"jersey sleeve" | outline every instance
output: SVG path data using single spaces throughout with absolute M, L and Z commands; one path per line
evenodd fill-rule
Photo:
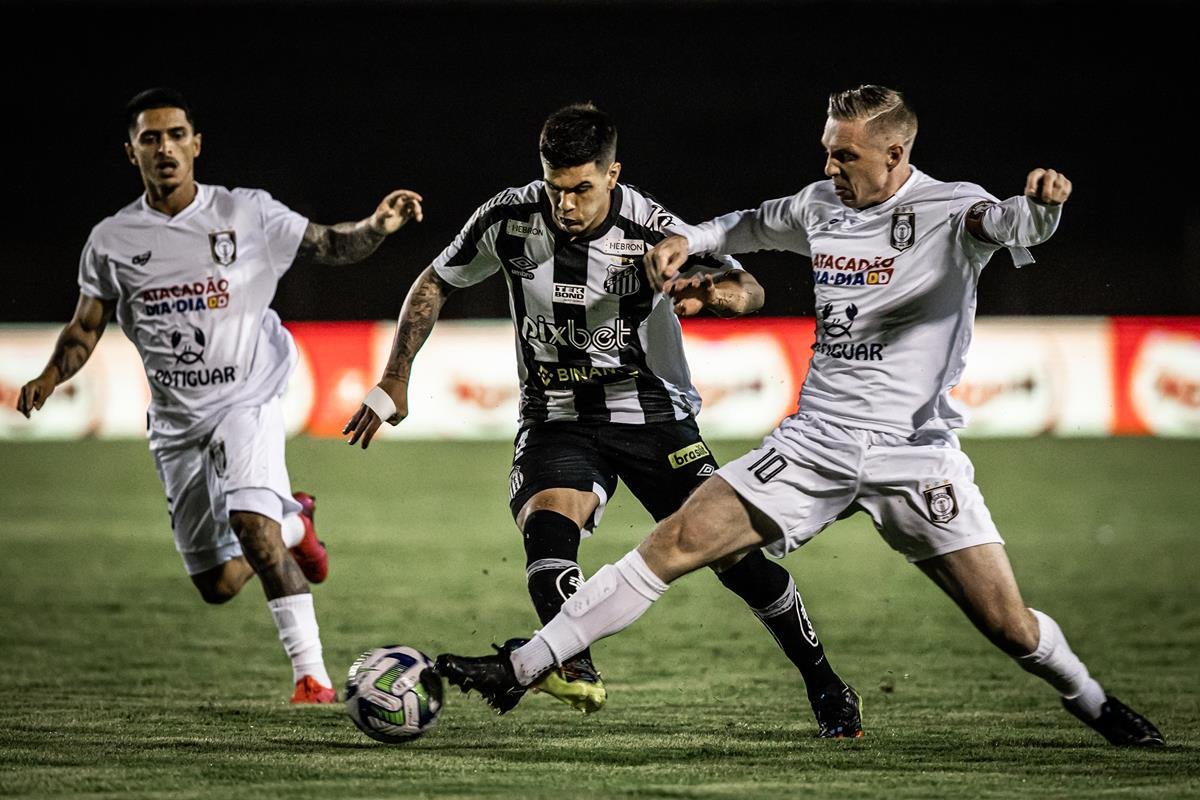
M 742 264 L 731 256 L 719 254 L 698 254 L 691 254 L 680 270 L 680 275 L 719 274 L 734 270 L 743 270 Z M 666 235 L 677 234 L 686 235 L 685 231 L 692 228 L 677 216 L 658 207 L 662 214 L 653 214 L 649 224 L 651 228 Z
M 1061 206 L 1051 206 L 1035 203 L 1025 196 L 1015 196 L 1001 201 L 975 184 L 961 183 L 956 186 L 949 212 L 951 219 L 965 248 L 987 255 L 1002 247 L 1009 249 L 1017 266 L 1034 262 L 1026 248 L 1039 244 L 1049 239 L 1056 229 L 1061 215 Z M 969 219 L 978 222 L 987 239 L 979 239 L 966 228 Z
M 270 267 L 276 277 L 281 277 L 290 267 L 294 261 L 309 222 L 308 218 L 294 211 L 263 190 L 234 190 L 238 193 L 247 192 L 260 206 L 262 230 L 266 245 Z
M 740 253 L 764 250 L 775 250 L 795 252 L 807 256 L 812 256 L 803 217 L 804 199 L 809 190 L 807 189 L 796 195 L 766 201 L 757 208 L 730 213 L 680 231 L 689 240 L 689 253 Z
M 78 281 L 81 293 L 88 296 L 103 300 L 116 300 L 119 296 L 119 289 L 108 258 L 96 248 L 93 238 L 89 238 L 81 254 Z
M 505 208 L 511 195 L 507 190 L 497 195 L 476 210 L 464 227 L 449 246 L 431 264 L 438 276 L 454 287 L 461 288 L 477 284 L 498 271 L 501 265 L 495 249 L 497 226 L 505 217 Z

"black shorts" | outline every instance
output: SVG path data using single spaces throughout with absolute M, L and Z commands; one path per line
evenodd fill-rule
M 618 478 L 624 483 L 657 522 L 678 509 L 693 490 L 716 471 L 718 465 L 710 449 L 702 439 L 695 419 L 644 424 L 543 422 L 521 430 L 515 439 L 513 464 L 510 474 L 510 508 L 515 518 L 528 500 L 541 490 L 567 488 L 595 492 L 600 498 L 601 504 L 585 528 L 594 528 L 606 503 L 615 494 Z

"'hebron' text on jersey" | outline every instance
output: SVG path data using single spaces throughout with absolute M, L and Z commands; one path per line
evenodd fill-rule
M 206 434 L 219 421 L 225 408 L 242 405 L 259 405 L 282 393 L 297 359 L 293 341 L 270 306 L 279 279 L 291 265 L 309 221 L 261 191 L 198 184 L 194 202 L 173 217 L 149 207 L 144 196 L 94 227 L 81 257 L 79 283 L 83 294 L 116 302 L 116 319 L 142 357 L 151 391 L 150 434 L 152 449 Z
M 965 413 L 948 394 L 961 376 L 972 331 L 979 274 L 1000 244 L 982 243 L 965 229 L 968 213 L 995 213 L 1025 244 L 1036 243 L 1029 230 L 1054 231 L 1059 207 L 1031 207 L 1022 196 L 1002 203 L 976 184 L 938 181 L 913 168 L 912 175 L 890 200 L 860 211 L 847 207 L 836 197 L 831 180 L 811 184 L 795 195 L 765 202 L 757 209 L 730 214 L 684 230 L 691 251 L 739 253 L 765 249 L 787 250 L 811 257 L 816 299 L 816 343 L 799 401 L 799 409 L 860 428 L 908 435 L 921 428 L 957 428 L 965 424 Z M 1017 247 L 1013 255 L 1024 263 L 1029 254 Z
M 550 420 L 605 421 L 636 424 L 683 419 L 698 413 L 701 399 L 692 384 L 683 349 L 681 329 L 669 299 L 651 289 L 644 272 L 643 254 L 672 232 L 678 219 L 634 187 L 618 184 L 613 191 L 609 215 L 592 235 L 575 238 L 555 226 L 543 180 L 504 191 L 478 209 L 451 245 L 432 264 L 439 276 L 453 287 L 471 286 L 501 270 L 508 285 L 522 388 L 521 425 Z M 731 258 L 694 257 L 683 271 L 717 273 L 740 268 Z

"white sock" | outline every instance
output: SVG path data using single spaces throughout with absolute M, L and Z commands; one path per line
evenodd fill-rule
M 1071 649 L 1058 625 L 1051 617 L 1035 609 L 1029 609 L 1038 621 L 1039 629 L 1039 641 L 1034 653 L 1015 659 L 1022 668 L 1046 681 L 1074 706 L 1094 719 L 1099 716 L 1106 696 L 1100 684 L 1091 677 L 1086 667 Z
M 292 663 L 294 681 L 298 681 L 305 675 L 311 675 L 324 686 L 331 687 L 332 683 L 323 663 L 322 652 L 312 595 L 305 593 L 268 600 L 268 605 L 279 631 L 279 637 Z
M 555 664 L 569 659 L 600 639 L 619 632 L 640 617 L 669 587 L 651 571 L 640 554 L 634 549 L 614 565 L 605 565 L 583 584 L 564 604 L 559 614 L 536 633 L 531 641 L 513 652 L 511 658 L 517 678 L 522 685 L 529 685 Z
M 305 534 L 305 529 L 304 522 L 299 514 L 293 514 L 285 517 L 281 525 L 282 537 L 285 547 L 290 549 L 298 544 L 303 538 Z

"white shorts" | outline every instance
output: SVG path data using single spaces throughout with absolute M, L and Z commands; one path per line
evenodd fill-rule
M 974 479 L 974 468 L 951 431 L 921 431 L 911 437 L 845 427 L 804 412 L 785 419 L 763 442 L 761 447 L 719 469 L 717 473 L 746 500 L 777 523 L 784 537 L 766 547 L 771 554 L 780 557 L 804 544 L 835 520 L 865 510 L 888 545 L 914 562 L 984 543 L 1003 543 Z
M 175 544 L 189 575 L 194 575 L 214 568 L 242 554 L 242 547 L 228 522 L 231 511 L 244 511 L 257 513 L 277 521 L 301 509 L 292 496 L 284 455 L 285 431 L 279 402 L 277 398 L 261 406 L 231 408 L 204 443 L 185 447 L 158 449 L 154 454 L 158 473 L 165 489 Z

